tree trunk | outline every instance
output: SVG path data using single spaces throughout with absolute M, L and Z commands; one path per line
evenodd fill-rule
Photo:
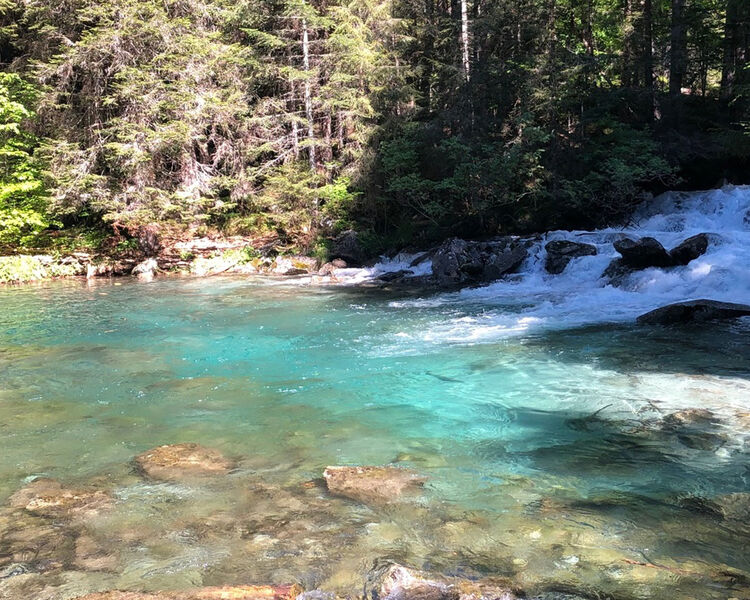
M 303 17 L 302 22 L 303 44 L 303 68 L 306 75 L 304 89 L 304 96 L 306 117 L 308 124 L 308 131 L 307 135 L 309 144 L 308 151 L 310 169 L 314 171 L 316 167 L 315 138 L 312 99 L 309 51 L 309 38 L 307 25 L 307 21 Z
M 469 30 L 467 0 L 461 0 L 461 33 L 462 55 L 462 60 L 464 76 L 467 83 L 470 79 L 470 55 Z
M 672 0 L 671 32 L 670 37 L 670 57 L 669 80 L 669 92 L 671 97 L 679 97 L 682 89 L 686 66 L 685 61 L 685 31 L 684 14 L 685 0 Z

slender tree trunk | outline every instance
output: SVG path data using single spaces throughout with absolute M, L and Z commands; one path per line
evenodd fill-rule
M 733 93 L 734 83 L 736 75 L 736 63 L 738 40 L 738 3 L 743 0 L 728 0 L 725 19 L 722 70 L 722 74 L 720 86 L 720 94 L 721 98 L 726 100 L 730 99 Z
M 669 80 L 669 92 L 671 97 L 679 97 L 682 89 L 686 65 L 685 62 L 685 31 L 684 14 L 685 0 L 672 0 L 671 32 L 670 37 L 670 57 Z
M 307 21 L 303 17 L 302 22 L 303 44 L 303 68 L 306 75 L 304 89 L 304 96 L 306 117 L 308 124 L 308 130 L 307 134 L 309 146 L 308 150 L 310 169 L 314 171 L 316 167 L 315 138 L 312 99 L 309 51 L 309 39 Z
M 462 60 L 464 76 L 466 81 L 470 81 L 470 54 L 469 31 L 467 0 L 461 0 L 461 33 L 462 55 Z

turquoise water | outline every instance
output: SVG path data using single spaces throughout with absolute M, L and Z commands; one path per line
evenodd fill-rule
M 150 282 L 55 282 L 33 287 L 0 289 L 0 503 L 34 476 L 50 476 L 70 485 L 96 485 L 116 494 L 114 511 L 80 526 L 114 552 L 117 567 L 95 572 L 66 564 L 31 577 L 0 579 L 0 598 L 22 597 L 23 585 L 45 585 L 51 598 L 65 598 L 96 589 L 164 589 L 204 584 L 301 582 L 342 593 L 357 592 L 372 563 L 385 559 L 467 576 L 505 574 L 533 593 L 559 585 L 627 598 L 750 598 L 750 437 L 750 322 L 696 326 L 678 330 L 603 323 L 568 329 L 563 322 L 473 336 L 498 314 L 519 314 L 525 307 L 489 303 L 484 299 L 426 295 L 404 298 L 357 288 L 281 285 L 238 278 Z M 380 509 L 329 496 L 320 481 L 324 467 L 335 464 L 396 464 L 413 468 L 430 478 L 422 497 Z M 216 448 L 239 461 L 239 468 L 228 476 L 199 484 L 160 484 L 144 481 L 131 468 L 134 455 L 160 444 L 190 441 Z M 674 428 L 668 415 L 695 406 L 713 411 L 711 422 Z M 0 566 L 19 559 L 11 556 L 0 541 Z

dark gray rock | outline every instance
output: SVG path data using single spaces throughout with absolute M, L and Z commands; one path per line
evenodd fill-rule
M 528 256 L 528 251 L 525 245 L 518 239 L 508 237 L 488 242 L 475 242 L 454 238 L 446 241 L 435 251 L 432 261 L 432 273 L 436 280 L 443 285 L 447 284 L 479 282 L 487 282 L 497 279 L 506 274 L 516 271 Z
M 621 239 L 614 242 L 614 247 L 622 256 L 622 260 L 625 265 L 633 269 L 643 269 L 651 267 L 664 267 L 673 266 L 673 260 L 662 244 L 655 239 L 650 237 L 645 237 L 637 240 L 626 238 Z
M 750 315 L 750 305 L 730 303 L 704 299 L 700 299 L 672 304 L 653 310 L 638 317 L 637 322 L 643 324 L 656 324 L 667 325 L 700 321 L 733 319 Z
M 359 240 L 357 232 L 349 230 L 342 233 L 334 239 L 329 253 L 331 259 L 342 259 L 350 266 L 360 266 L 366 258 L 365 253 Z
M 157 256 L 163 247 L 160 239 L 158 226 L 154 224 L 150 224 L 139 227 L 136 236 L 136 240 L 141 251 L 147 256 Z
M 413 271 L 409 270 L 398 270 L 400 271 L 389 272 L 383 273 L 377 276 L 376 279 L 383 282 L 390 282 L 399 281 L 403 279 L 407 276 L 413 274 Z
M 607 279 L 609 284 L 616 287 L 622 284 L 624 280 L 633 270 L 624 263 L 623 259 L 613 259 L 604 271 L 602 276 Z
M 709 236 L 705 233 L 701 233 L 685 240 L 669 252 L 673 264 L 678 265 L 685 265 L 704 254 L 707 250 L 709 242 Z
M 572 259 L 584 256 L 592 256 L 597 254 L 596 247 L 592 245 L 583 243 L 564 240 L 557 240 L 549 242 L 545 246 L 547 256 L 545 264 L 545 268 L 549 274 L 559 274 L 563 272 Z

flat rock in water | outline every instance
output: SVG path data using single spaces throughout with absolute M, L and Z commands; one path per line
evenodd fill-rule
M 517 270 L 528 256 L 528 252 L 525 242 L 516 238 L 507 237 L 485 242 L 468 241 L 457 238 L 446 240 L 432 255 L 432 275 L 439 284 L 446 285 L 461 283 L 473 283 L 490 282 Z
M 65 487 L 59 482 L 53 479 L 45 478 L 38 478 L 13 494 L 9 499 L 9 503 L 12 508 L 20 508 L 37 515 L 53 517 L 65 516 L 69 517 L 78 516 L 89 516 L 111 506 L 113 502 L 112 497 L 106 492 L 99 490 L 75 489 Z
M 186 478 L 226 474 L 234 467 L 233 463 L 217 450 L 209 448 L 193 443 L 179 443 L 181 444 L 164 445 L 145 452 L 135 457 L 134 461 L 139 471 L 148 477 L 160 480 L 174 480 Z
M 660 324 L 665 325 L 700 321 L 732 319 L 746 316 L 750 316 L 750 305 L 730 303 L 704 299 L 700 299 L 672 304 L 653 310 L 638 317 L 637 322 L 643 324 Z
M 159 592 L 153 593 L 122 591 L 112 591 L 92 593 L 81 597 L 77 600 L 293 600 L 301 591 L 300 586 L 284 585 L 280 586 L 238 586 L 208 587 L 176 592 Z
M 328 490 L 333 494 L 366 503 L 385 503 L 397 500 L 407 495 L 417 493 L 425 483 L 426 478 L 411 470 L 397 467 L 369 466 L 328 466 L 324 472 L 324 476 Z

